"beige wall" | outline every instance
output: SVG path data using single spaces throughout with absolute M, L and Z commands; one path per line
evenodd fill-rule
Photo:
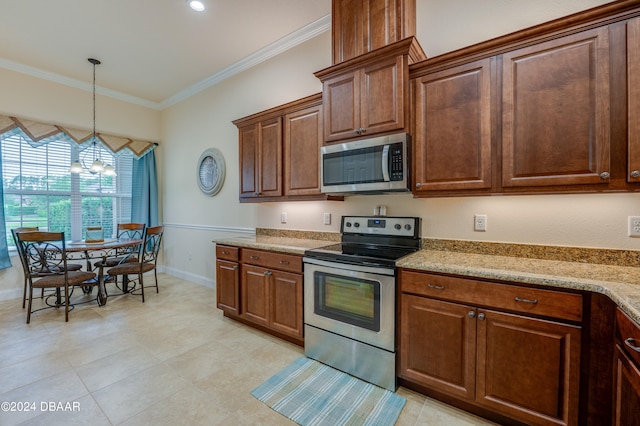
M 93 121 L 92 93 L 82 90 L 40 79 L 0 68 L 0 114 L 22 117 L 46 123 L 66 125 L 91 130 Z M 110 134 L 154 141 L 161 141 L 160 111 L 154 110 L 103 96 L 96 95 L 97 130 Z M 13 267 L 0 271 L 0 300 L 16 297 L 22 297 L 22 269 L 17 256 L 12 256 Z M 161 148 L 157 154 L 161 161 Z M 159 167 L 159 174 L 163 173 Z
M 330 65 L 330 37 L 325 34 L 165 111 L 163 115 L 163 140 L 167 149 L 166 158 L 175 163 L 166 167 L 164 218 L 168 224 L 167 265 L 171 272 L 208 284 L 214 279 L 214 248 L 210 241 L 215 238 L 240 234 L 244 228 L 282 228 L 338 232 L 340 215 L 372 213 L 375 205 L 386 204 L 390 215 L 417 215 L 423 218 L 424 237 L 607 248 L 640 249 L 640 240 L 626 237 L 627 215 L 640 215 L 640 194 L 624 194 L 497 196 L 426 199 L 414 199 L 409 195 L 359 196 L 347 197 L 344 202 L 304 202 L 248 204 L 238 204 L 237 130 L 229 121 L 321 90 L 311 73 Z M 431 57 L 604 3 L 597 0 L 485 0 L 481 1 L 417 0 L 417 28 L 418 38 L 427 55 Z M 227 161 L 227 179 L 221 194 L 208 199 L 198 193 L 193 168 L 199 154 L 210 145 L 221 148 Z M 473 213 L 488 214 L 488 231 L 483 233 L 473 231 Z M 324 212 L 332 213 L 333 224 L 323 225 Z M 288 214 L 288 224 L 280 224 L 280 214 L 285 210 Z

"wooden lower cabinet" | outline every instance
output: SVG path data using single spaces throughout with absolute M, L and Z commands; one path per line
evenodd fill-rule
M 580 380 L 581 326 L 477 307 L 471 304 L 441 300 L 414 294 L 400 293 L 400 346 L 399 377 L 422 388 L 453 397 L 462 402 L 519 422 L 538 425 L 578 425 Z M 425 280 L 425 286 L 441 287 L 441 291 L 448 291 L 447 280 L 440 276 L 437 286 Z M 486 293 L 490 295 L 491 283 L 487 283 Z
M 217 307 L 222 310 L 236 315 L 240 315 L 240 302 L 239 298 L 240 278 L 240 263 L 223 260 L 217 260 L 216 265 L 216 293 Z
M 614 396 L 614 415 L 613 424 L 617 426 L 630 425 L 640 425 L 640 368 L 633 363 L 630 359 L 623 351 L 619 345 L 617 345 L 616 352 L 614 377 L 615 381 Z
M 224 315 L 291 341 L 299 345 L 303 345 L 303 281 L 301 256 L 261 250 L 224 246 L 217 246 L 216 281 L 217 307 L 223 311 Z
M 612 423 L 616 426 L 631 425 L 640 426 L 640 325 L 634 322 L 618 308 L 616 312 L 615 341 L 613 419 Z

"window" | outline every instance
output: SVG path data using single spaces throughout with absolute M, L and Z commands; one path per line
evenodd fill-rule
M 117 176 L 104 176 L 87 172 L 72 174 L 68 172 L 71 161 L 78 159 L 90 164 L 93 159 L 94 151 L 92 146 L 80 152 L 76 145 L 63 139 L 52 141 L 43 145 L 33 147 L 21 133 L 4 136 L 0 139 L 2 162 L 2 173 L 4 193 L 4 206 L 8 245 L 13 248 L 14 244 L 11 234 L 11 229 L 25 226 L 37 226 L 43 230 L 63 232 L 68 240 L 83 240 L 86 226 L 103 226 L 107 238 L 114 236 L 117 224 L 131 221 L 131 190 L 133 155 L 128 151 L 116 156 L 98 145 L 95 154 L 106 164 L 111 164 L 116 168 Z

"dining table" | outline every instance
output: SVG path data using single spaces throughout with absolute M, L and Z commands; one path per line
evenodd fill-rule
M 135 247 L 143 243 L 142 239 L 121 238 L 119 239 L 106 239 L 102 241 L 69 241 L 65 242 L 65 247 L 67 255 L 67 260 L 82 260 L 86 261 L 86 270 L 91 271 L 94 269 L 93 260 L 101 259 L 103 261 L 110 258 L 122 258 L 121 262 L 125 262 L 129 257 L 138 255 Z M 99 306 L 103 306 L 107 301 L 107 293 L 105 287 L 106 278 L 101 272 L 96 278 L 98 289 L 98 294 L 96 300 Z M 125 275 L 123 286 L 123 292 L 127 294 L 128 290 L 127 278 Z M 85 291 L 89 293 L 93 285 L 86 287 Z

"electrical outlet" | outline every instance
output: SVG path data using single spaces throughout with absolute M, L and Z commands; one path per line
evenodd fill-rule
M 331 223 L 331 213 L 324 213 L 324 218 L 323 218 L 325 226 L 326 225 L 330 225 Z
M 487 215 L 479 214 L 475 214 L 474 217 L 474 231 L 478 231 L 483 232 L 487 230 Z
M 285 212 L 281 212 L 280 220 L 282 224 L 288 223 L 287 222 L 287 213 Z
M 628 219 L 628 233 L 629 237 L 640 237 L 640 216 L 629 216 Z

